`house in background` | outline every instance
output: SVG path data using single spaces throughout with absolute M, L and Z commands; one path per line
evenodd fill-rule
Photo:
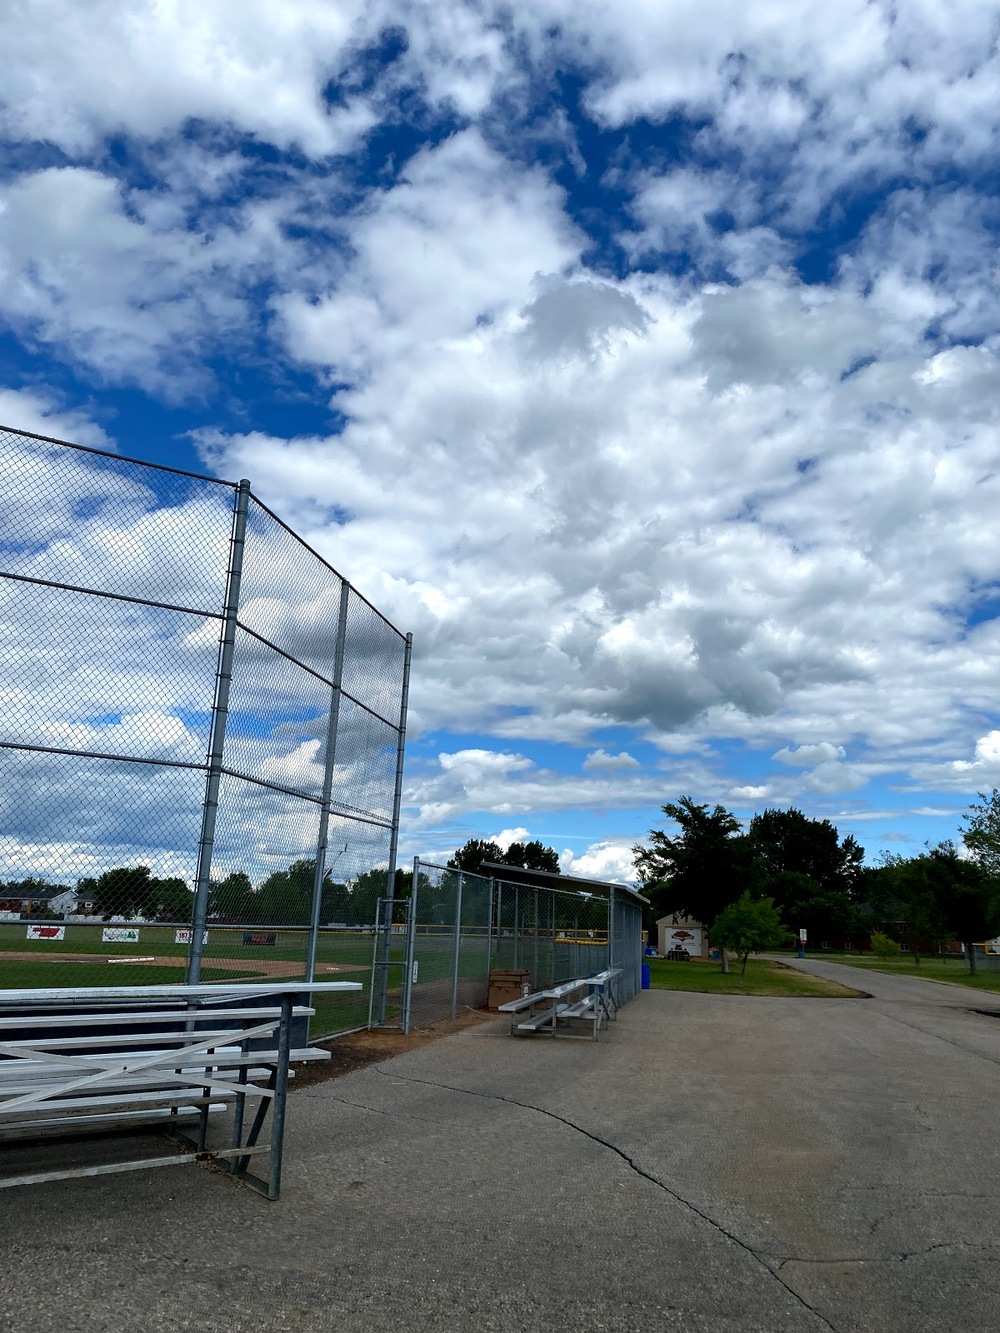
M 709 958 L 708 933 L 702 922 L 676 914 L 672 914 L 658 919 L 656 923 L 657 953 L 662 957 L 674 948 L 685 948 L 692 957 Z
M 26 890 L 21 886 L 0 886 L 0 912 L 6 920 L 33 917 L 62 917 L 74 915 L 91 915 L 94 907 L 94 901 L 80 898 L 76 890 L 62 886 L 32 886 Z

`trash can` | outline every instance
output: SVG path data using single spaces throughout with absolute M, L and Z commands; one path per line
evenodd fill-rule
M 651 983 L 651 972 L 649 963 L 642 963 L 641 968 L 641 988 L 644 990 L 650 989 Z

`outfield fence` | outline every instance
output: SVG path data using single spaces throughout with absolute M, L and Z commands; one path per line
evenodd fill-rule
M 410 641 L 253 493 L 249 482 L 222 481 L 0 427 L 0 986 L 134 984 L 157 980 L 316 975 L 333 970 L 368 971 L 377 901 L 391 892 L 396 858 Z M 357 927 L 368 932 L 363 957 L 357 948 Z

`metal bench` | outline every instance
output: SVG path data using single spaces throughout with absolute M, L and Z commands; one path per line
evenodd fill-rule
M 329 1059 L 329 1052 L 292 1046 L 296 1023 L 315 1012 L 301 1001 L 304 994 L 362 990 L 359 982 L 287 982 L 259 984 L 158 986 L 0 991 L 0 1143 L 39 1141 L 89 1132 L 158 1127 L 178 1141 L 183 1153 L 0 1176 L 0 1187 L 196 1162 L 228 1161 L 231 1173 L 272 1200 L 280 1193 L 284 1124 L 291 1060 Z M 208 1147 L 209 1121 L 228 1111 L 232 1114 L 227 1147 Z M 249 1172 L 251 1158 L 267 1154 L 267 1178 Z M 249 1129 L 245 1132 L 248 1100 L 257 1103 Z M 270 1111 L 269 1141 L 259 1141 Z M 181 1130 L 192 1122 L 193 1138 Z
M 624 969 L 615 967 L 587 977 L 574 979 L 502 1004 L 497 1011 L 511 1014 L 511 1035 L 530 1032 L 546 1032 L 551 1035 L 578 1036 L 585 1035 L 572 1030 L 572 1020 L 588 1020 L 592 1028 L 591 1038 L 597 1041 L 600 1028 L 616 1018 L 618 1005 L 615 984 Z M 527 1015 L 519 1020 L 518 1015 L 523 1013 Z

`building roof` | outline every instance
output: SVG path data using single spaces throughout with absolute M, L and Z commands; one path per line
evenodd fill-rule
M 68 893 L 75 894 L 75 890 L 67 886 L 51 885 L 26 889 L 21 885 L 6 887 L 0 882 L 0 898 L 7 900 L 35 901 L 46 900 Z
M 650 901 L 630 886 L 610 881 L 603 881 L 551 872 L 514 867 L 498 863 L 484 862 L 481 868 L 482 872 L 490 877 L 511 883 L 555 889 L 560 889 L 606 897 L 613 891 L 626 895 L 633 900 L 646 905 Z

